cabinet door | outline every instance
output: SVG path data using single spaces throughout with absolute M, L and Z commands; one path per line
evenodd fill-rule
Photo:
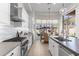
M 29 36 L 28 41 L 29 39 L 28 50 L 29 50 L 32 44 L 32 36 Z
M 49 41 L 49 49 L 51 53 L 51 43 L 52 43 L 50 38 Z
M 54 52 L 54 56 L 58 56 L 58 50 L 59 48 L 58 43 L 54 42 L 54 49 L 53 47 Z
M 59 56 L 74 56 L 74 54 L 69 51 L 65 48 L 61 46 L 59 46 Z
M 17 47 L 7 54 L 6 56 L 20 56 L 20 46 L 17 46 Z
M 5 56 L 13 56 L 14 55 L 13 51 L 11 51 Z
M 10 25 L 10 3 L 0 3 L 0 26 L 5 25 Z
M 53 57 L 54 54 L 54 50 L 53 41 L 52 39 L 49 39 L 49 49 Z
M 12 51 L 14 52 L 14 56 L 20 56 L 20 46 L 18 46 Z
M 49 39 L 49 49 L 53 57 L 54 56 L 58 56 L 58 50 L 59 48 L 58 43 L 57 43 L 51 39 Z

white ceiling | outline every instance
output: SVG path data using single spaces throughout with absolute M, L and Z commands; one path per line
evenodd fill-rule
M 63 8 L 68 8 L 74 4 L 70 3 L 66 3 L 65 2 L 64 7 L 62 3 L 52 4 L 54 3 L 47 4 L 49 3 L 32 3 L 28 4 L 30 3 L 25 3 L 24 5 L 28 13 L 34 13 L 37 20 L 38 19 L 49 19 L 49 11 L 48 9 L 50 6 L 50 13 L 51 17 L 50 18 L 53 19 L 59 19 L 60 17 L 60 15 L 59 10 Z
M 48 8 L 50 7 L 51 9 L 50 8 L 51 12 L 56 12 L 60 10 L 63 6 L 63 4 L 61 3 L 54 4 L 52 3 L 48 4 L 50 3 L 45 4 L 47 3 L 39 3 L 41 4 L 36 3 L 32 3 L 30 4 L 32 8 L 35 12 L 49 12 Z M 64 6 L 65 8 L 69 6 L 70 5 L 72 4 L 66 3 L 68 4 L 64 4 Z

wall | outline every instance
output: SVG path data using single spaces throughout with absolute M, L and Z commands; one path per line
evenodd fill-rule
M 9 22 L 10 18 L 9 15 L 10 17 L 10 4 L 6 3 L 0 3 L 0 24 L 10 24 L 10 20 Z
M 33 19 L 31 15 L 29 15 L 28 27 L 30 32 L 32 32 L 32 23 L 33 25 L 32 19 Z
M 6 26 L 7 27 L 4 26 L 2 27 L 0 27 L 0 42 L 11 38 L 16 37 L 16 32 L 15 28 L 8 27 Z
M 16 36 L 16 31 L 14 27 L 13 29 L 10 25 L 10 4 L 8 3 L 0 3 L 0 42 L 4 40 L 12 38 Z
M 12 27 L 10 21 L 10 3 L 3 3 L 5 4 L 1 3 L 3 4 L 0 3 L 0 41 L 1 43 L 4 39 L 5 40 L 12 38 L 17 36 L 16 35 L 17 31 L 21 31 L 28 32 L 29 28 L 28 27 L 29 22 L 27 21 L 29 21 L 29 17 L 28 14 L 25 9 L 22 5 L 23 4 L 18 4 L 21 5 L 23 7 L 22 10 L 22 18 L 25 22 L 22 23 L 22 27 Z

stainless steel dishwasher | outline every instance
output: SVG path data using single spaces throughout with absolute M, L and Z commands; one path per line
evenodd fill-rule
M 74 56 L 74 54 L 73 54 L 65 48 L 61 46 L 59 48 L 59 56 Z

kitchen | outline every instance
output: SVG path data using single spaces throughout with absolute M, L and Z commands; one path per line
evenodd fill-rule
M 79 3 L 0 3 L 0 20 L 1 18 L 0 23 L 0 56 L 79 56 L 79 33 L 78 29 L 79 25 L 78 26 L 79 20 L 78 21 L 79 17 Z

